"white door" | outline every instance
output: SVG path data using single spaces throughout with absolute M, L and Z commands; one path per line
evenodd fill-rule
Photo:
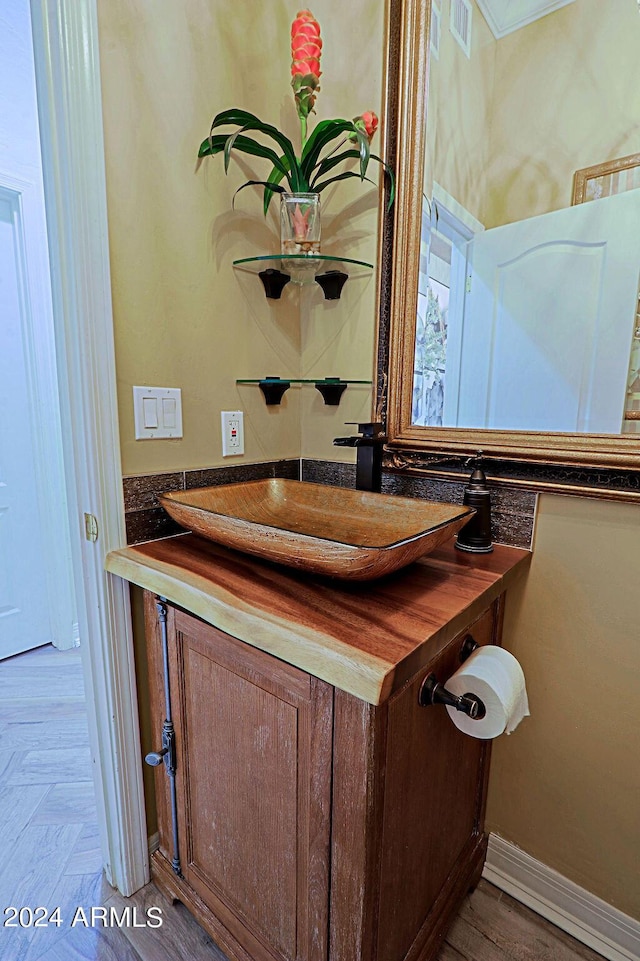
M 0 297 L 1 309 L 0 384 L 0 659 L 52 640 L 49 618 L 44 548 L 37 489 L 27 370 L 22 330 L 23 322 L 24 284 L 18 273 L 20 220 L 17 202 L 12 203 L 11 192 L 0 187 Z
M 469 287 L 465 303 L 460 355 L 450 363 L 459 364 L 461 391 L 458 397 L 456 426 L 494 429 L 618 433 L 622 430 L 626 385 L 637 302 L 640 265 L 640 189 L 489 230 L 475 238 L 469 246 Z
M 3 7 L 0 13 L 0 259 L 0 659 L 49 642 L 61 648 L 74 646 L 78 640 L 64 477 L 48 255 L 29 5 L 26 0 Z

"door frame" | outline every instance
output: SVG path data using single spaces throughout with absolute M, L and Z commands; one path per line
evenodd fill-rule
M 450 241 L 452 254 L 449 311 L 449 322 L 446 364 L 446 385 L 444 405 L 444 423 L 458 424 L 459 395 L 460 391 L 460 371 L 465 295 L 468 274 L 467 253 L 469 242 L 478 234 L 485 230 L 485 226 L 471 214 L 452 196 L 434 181 L 432 190 L 431 211 L 431 228 L 441 233 Z
M 106 191 L 96 0 L 30 0 L 50 253 L 55 337 L 60 388 L 63 452 L 70 520 L 73 566 L 101 842 L 107 879 L 125 895 L 130 895 L 149 880 L 148 849 L 143 788 L 134 659 L 128 584 L 104 572 L 105 554 L 126 544 L 119 440 L 107 220 Z M 97 523 L 97 539 L 87 539 L 92 517 Z

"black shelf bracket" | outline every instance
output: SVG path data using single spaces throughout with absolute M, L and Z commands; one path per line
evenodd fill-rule
M 290 282 L 291 276 L 275 268 L 267 268 L 266 270 L 260 271 L 258 275 L 262 282 L 267 299 L 280 299 L 283 289 Z
M 340 378 L 331 378 L 327 377 L 322 381 L 317 381 L 314 386 L 322 395 L 325 405 L 332 406 L 338 406 L 341 398 L 348 385 L 346 381 L 341 381 Z
M 336 270 L 331 270 L 322 274 L 318 274 L 315 278 L 316 283 L 322 288 L 325 300 L 339 300 L 341 296 L 342 290 L 347 280 L 349 275 L 344 272 Z
M 259 382 L 259 386 L 264 396 L 267 406 L 276 406 L 280 405 L 282 398 L 291 385 L 290 381 L 282 379 L 278 377 L 268 377 Z

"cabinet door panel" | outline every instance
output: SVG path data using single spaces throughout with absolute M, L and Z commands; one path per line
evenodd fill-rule
M 444 706 L 420 707 L 418 699 L 420 687 L 426 674 L 433 672 L 443 682 L 460 667 L 459 653 L 466 631 L 449 643 L 432 665 L 389 701 L 383 829 L 378 959 L 404 959 L 451 872 L 481 833 L 485 772 L 489 757 L 489 744 L 463 734 L 453 725 Z M 492 642 L 494 635 L 494 618 L 492 608 L 468 629 L 479 644 Z
M 238 942 L 257 958 L 323 959 L 326 930 L 332 690 L 325 684 L 178 611 L 175 620 L 175 644 L 171 644 L 171 669 L 176 731 L 180 841 L 183 876 Z

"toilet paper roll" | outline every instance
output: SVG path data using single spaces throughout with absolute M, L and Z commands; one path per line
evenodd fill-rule
M 462 712 L 447 706 L 447 710 L 454 724 L 464 733 L 480 739 L 492 739 L 505 732 L 510 734 L 525 716 L 530 715 L 524 675 L 521 666 L 515 657 L 500 647 L 488 645 L 476 649 L 456 673 L 445 682 L 444 687 L 452 693 L 459 696 L 469 693 L 477 695 L 482 701 L 486 709 L 486 714 L 482 719 L 474 720 Z

